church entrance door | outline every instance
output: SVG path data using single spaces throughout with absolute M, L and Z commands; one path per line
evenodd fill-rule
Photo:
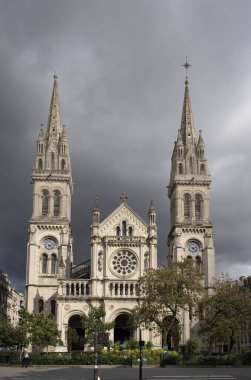
M 129 315 L 127 314 L 121 314 L 117 316 L 115 320 L 114 331 L 114 342 L 118 342 L 118 341 L 122 343 L 126 340 L 130 340 L 128 339 L 132 338 L 133 332 L 129 327 L 128 323 L 129 321 Z
M 83 350 L 84 348 L 84 341 L 85 332 L 83 328 L 81 326 L 81 317 L 78 315 L 74 315 L 69 319 L 68 324 L 67 338 L 68 344 L 68 351 L 75 350 Z

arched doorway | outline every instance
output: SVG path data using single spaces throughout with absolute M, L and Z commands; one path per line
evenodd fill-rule
M 118 341 L 122 343 L 126 340 L 128 340 L 133 337 L 133 332 L 131 328 L 130 330 L 129 323 L 129 315 L 127 314 L 121 314 L 116 317 L 114 327 L 114 342 L 118 342 Z
M 169 331 L 165 337 L 162 333 L 162 345 L 168 347 L 168 350 L 173 350 L 178 351 L 179 347 L 180 336 L 179 331 L 179 323 L 177 319 L 175 319 L 170 330 Z M 164 321 L 168 326 L 171 322 L 172 324 L 172 320 L 171 317 L 166 317 L 164 320 Z
M 81 326 L 81 319 L 80 315 L 74 315 L 69 319 L 68 324 L 67 337 L 68 347 L 68 351 L 75 350 L 83 350 L 84 348 L 84 340 L 85 332 L 83 328 Z

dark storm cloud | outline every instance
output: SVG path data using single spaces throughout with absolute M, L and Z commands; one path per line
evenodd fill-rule
M 189 72 L 190 88 L 196 130 L 202 129 L 213 182 L 211 188 L 211 211 L 214 224 L 218 273 L 227 271 L 233 276 L 251 273 L 249 238 L 251 228 L 249 193 L 251 183 L 249 146 L 250 142 L 251 104 L 250 44 L 251 26 L 249 18 L 251 7 L 250 1 L 179 1 L 132 0 L 52 1 L 0 0 L 0 112 L 1 142 L 0 158 L 1 184 L 1 236 L 0 243 L 1 267 L 5 269 L 20 290 L 24 283 L 28 221 L 32 210 L 32 188 L 30 176 L 34 160 L 35 146 L 40 124 L 46 124 L 52 87 L 52 76 L 56 68 L 58 73 L 62 120 L 66 126 L 70 143 L 73 177 L 75 185 L 72 211 L 75 259 L 76 263 L 89 257 L 89 238 L 90 212 L 94 197 L 99 196 L 101 203 L 102 217 L 106 217 L 119 203 L 119 196 L 122 191 L 128 192 L 129 204 L 146 220 L 150 199 L 155 199 L 158 213 L 159 262 L 166 263 L 166 239 L 169 227 L 169 202 L 166 196 L 166 186 L 169 180 L 171 154 L 180 124 L 185 74 L 181 65 L 187 55 L 193 66 Z

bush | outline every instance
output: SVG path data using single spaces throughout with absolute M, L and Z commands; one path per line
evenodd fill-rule
M 238 363 L 239 362 L 238 357 L 239 356 L 233 355 L 227 355 L 225 356 L 201 356 L 186 358 L 183 360 L 183 364 L 188 365 L 196 365 L 200 366 L 201 365 L 205 366 L 210 365 L 214 366 L 225 365 L 223 366 L 230 365 L 234 365 Z
M 240 355 L 240 361 L 241 361 L 243 365 L 250 365 L 251 363 L 251 352 L 246 352 Z
M 192 357 L 199 354 L 200 352 L 200 344 L 199 340 L 195 339 L 190 339 L 185 343 L 187 344 L 180 345 L 180 350 L 182 355 L 186 357 Z
M 175 351 L 171 351 L 166 354 L 162 355 L 160 361 L 160 366 L 165 367 L 163 366 L 170 365 L 176 365 L 181 363 L 181 358 L 177 352 Z

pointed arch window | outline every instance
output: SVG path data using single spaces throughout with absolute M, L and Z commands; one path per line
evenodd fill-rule
M 119 238 L 120 236 L 120 228 L 118 225 L 116 228 L 116 237 Z
M 127 228 L 126 223 L 126 221 L 123 221 L 122 224 L 122 236 L 125 237 L 126 237 Z
M 42 193 L 42 215 L 44 216 L 48 215 L 49 209 L 49 191 L 47 190 L 43 190 Z
M 51 169 L 55 169 L 55 156 L 53 151 L 51 154 Z
M 54 196 L 54 204 L 53 215 L 55 216 L 59 216 L 60 214 L 60 208 L 61 194 L 59 190 L 54 190 L 53 194 Z
M 132 238 L 133 236 L 133 228 L 130 226 L 128 230 L 129 237 Z
M 202 267 L 202 261 L 200 256 L 196 256 L 195 261 L 196 266 L 197 270 L 201 271 Z
M 206 166 L 202 163 L 200 166 L 200 174 L 204 175 L 205 173 L 206 175 L 205 167 Z
M 45 254 L 43 254 L 42 257 L 42 273 L 47 273 L 48 259 L 47 255 Z
M 183 198 L 184 204 L 184 219 L 190 219 L 190 212 L 191 198 L 190 194 L 186 193 L 185 195 L 184 193 L 184 200 Z
M 62 159 L 61 164 L 61 170 L 65 170 L 65 168 L 66 164 L 64 159 Z
M 55 274 L 56 273 L 56 269 L 57 259 L 56 255 L 52 254 L 54 255 L 51 255 L 51 274 Z
M 183 167 L 182 163 L 179 163 L 179 167 L 178 165 L 179 170 L 179 174 L 183 174 Z
M 189 166 L 190 174 L 194 173 L 193 172 L 193 158 L 191 155 L 189 161 Z
M 51 310 L 50 311 L 53 316 L 57 315 L 56 314 L 56 301 L 55 300 L 51 300 L 51 304 L 50 307 L 51 305 Z
M 39 299 L 38 305 L 38 309 L 39 313 L 42 313 L 44 310 L 44 303 L 43 299 Z
M 202 219 L 202 195 L 200 194 L 196 194 L 195 197 L 195 219 L 199 220 Z
M 38 169 L 41 169 L 39 170 L 43 169 L 43 162 L 42 158 L 39 158 L 38 163 Z

